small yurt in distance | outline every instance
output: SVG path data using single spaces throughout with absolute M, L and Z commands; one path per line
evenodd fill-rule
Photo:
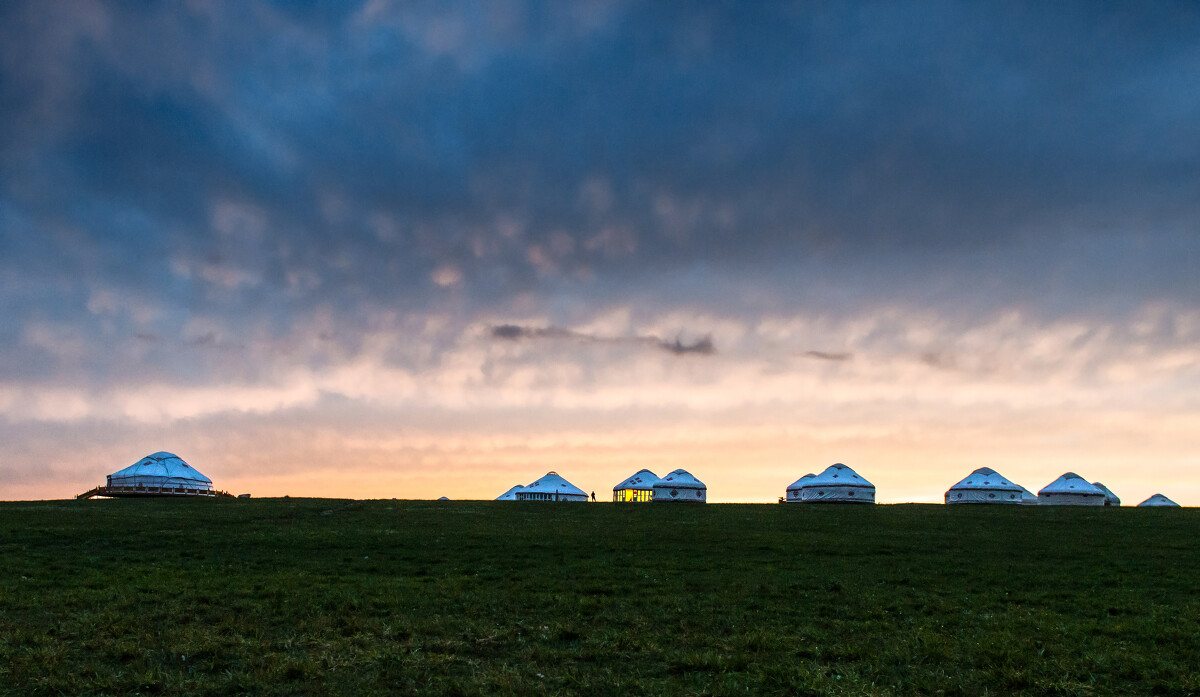
M 653 485 L 661 480 L 654 473 L 647 469 L 643 469 L 613 487 L 613 502 L 650 502 L 653 498 Z
M 574 501 L 585 502 L 589 499 L 586 493 L 566 480 L 555 472 L 551 471 L 539 479 L 515 492 L 516 501 Z
M 838 463 L 827 468 L 819 474 L 805 480 L 800 490 L 800 500 L 804 503 L 854 503 L 873 504 L 875 500 L 876 487 L 845 465 Z
M 807 481 L 816 476 L 812 472 L 804 475 L 798 480 L 787 487 L 784 502 L 801 502 L 801 491 Z
M 1120 498 L 1118 497 L 1102 483 L 1097 481 L 1092 483 L 1096 488 L 1102 491 L 1106 496 L 1104 506 L 1120 506 L 1121 504 Z
M 1038 492 L 1039 505 L 1082 505 L 1105 506 L 1106 494 L 1078 475 L 1072 472 L 1067 472 Z
M 176 455 L 165 451 L 160 451 L 147 456 L 133 464 L 108 476 L 104 485 L 81 494 L 76 498 L 89 498 L 93 496 L 126 497 L 217 496 L 212 481 Z
M 667 501 L 702 503 L 706 503 L 706 485 L 685 470 L 678 469 L 663 477 L 653 485 L 653 502 Z
M 517 485 L 514 486 L 494 500 L 501 501 L 512 501 L 516 500 L 516 492 L 524 488 L 523 485 Z
M 1139 507 L 1179 507 L 1181 506 L 1160 493 L 1157 493 L 1137 505 Z
M 970 475 L 951 487 L 945 494 L 945 504 L 972 503 L 988 504 L 992 503 L 1021 505 L 1024 488 L 1011 482 L 990 468 L 983 467 L 973 471 Z

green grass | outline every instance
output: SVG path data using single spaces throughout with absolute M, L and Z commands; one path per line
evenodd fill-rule
M 790 505 L 609 505 L 279 499 L 239 501 L 83 501 L 0 504 L 0 695 L 175 694 L 670 695 L 941 694 L 1104 695 L 1200 693 L 1200 511 L 918 506 L 832 507 Z

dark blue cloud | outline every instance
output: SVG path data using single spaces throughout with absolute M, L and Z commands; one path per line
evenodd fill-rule
M 21 332 L 35 323 L 66 323 L 87 337 L 131 343 L 165 373 L 206 374 L 231 360 L 196 358 L 247 344 L 232 337 L 187 334 L 188 318 L 215 315 L 241 331 L 283 335 L 320 308 L 333 309 L 335 352 L 352 352 L 374 309 L 442 311 L 466 318 L 522 293 L 587 298 L 653 296 L 672 278 L 660 302 L 730 303 L 718 277 L 765 286 L 756 298 L 824 298 L 841 282 L 854 303 L 890 300 L 1026 304 L 1053 312 L 1161 298 L 1192 302 L 1200 209 L 1200 55 L 1195 48 L 1200 12 L 1192 5 L 986 3 L 711 4 L 685 8 L 657 3 L 493 3 L 487 9 L 442 3 L 354 4 L 320 2 L 235 5 L 227 8 L 101 5 L 98 13 L 72 12 L 54 3 L 30 2 L 0 8 L 0 237 L 4 355 L 31 375 L 52 375 L 67 363 L 30 350 Z M 100 291 L 156 303 L 157 314 L 89 310 Z M 98 356 L 75 364 L 79 374 L 104 375 L 108 359 Z

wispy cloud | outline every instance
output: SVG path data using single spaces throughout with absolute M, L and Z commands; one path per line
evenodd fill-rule
M 852 360 L 853 354 L 849 352 L 832 352 L 813 350 L 807 350 L 802 355 L 806 357 L 821 360 L 838 362 Z
M 546 327 L 530 327 L 508 324 L 492 326 L 489 333 L 493 338 L 512 341 L 527 339 L 572 340 L 582 343 L 644 346 L 658 349 L 677 356 L 696 355 L 711 356 L 717 352 L 711 336 L 706 335 L 690 341 L 685 341 L 681 336 L 668 340 L 655 336 L 601 336 L 552 326 Z

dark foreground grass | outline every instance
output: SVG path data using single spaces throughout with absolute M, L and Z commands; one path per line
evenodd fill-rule
M 0 504 L 0 694 L 243 694 L 614 695 L 997 694 L 1052 695 L 1197 694 L 1200 690 L 1200 511 L 950 507 L 940 506 L 823 507 L 788 505 L 635 506 L 476 502 L 417 502 L 283 499 L 240 501 L 85 501 Z

